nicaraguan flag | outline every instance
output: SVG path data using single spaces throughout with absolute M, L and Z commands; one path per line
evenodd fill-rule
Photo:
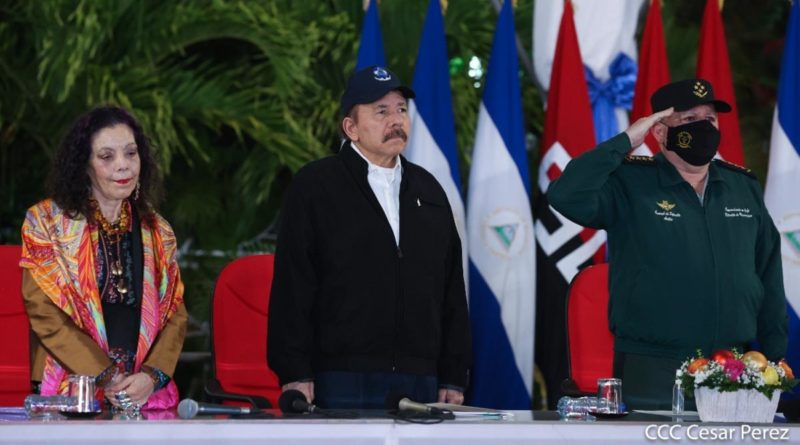
M 469 257 L 470 314 L 473 340 L 474 368 L 469 404 L 504 409 L 530 409 L 533 374 L 535 286 L 535 249 L 530 199 L 530 182 L 525 148 L 519 75 L 511 1 L 505 1 L 497 23 L 478 120 L 470 174 L 467 213 Z
M 789 303 L 787 310 L 789 317 L 789 341 L 786 359 L 797 375 L 800 365 L 800 279 L 800 194 L 800 114 L 800 1 L 793 1 L 785 41 L 778 92 L 778 98 L 773 123 L 768 174 L 764 200 L 780 234 L 784 282 L 787 299 Z
M 356 71 L 373 65 L 386 66 L 385 56 L 379 18 L 377 4 L 377 0 L 369 0 L 369 5 L 366 11 L 363 24 L 362 29 L 356 67 Z
M 420 165 L 433 174 L 446 192 L 454 217 L 459 236 L 462 243 L 463 271 L 467 275 L 467 251 L 465 225 L 465 212 L 460 187 L 461 181 L 457 153 L 455 127 L 449 78 L 449 69 L 443 19 L 439 0 L 430 0 L 422 35 L 413 80 L 413 87 L 417 98 L 410 100 L 409 109 L 412 123 L 410 139 L 404 154 L 410 161 Z

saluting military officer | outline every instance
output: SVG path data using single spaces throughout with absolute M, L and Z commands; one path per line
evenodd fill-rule
M 748 169 L 714 158 L 720 141 L 717 113 L 731 111 L 729 103 L 715 99 L 711 83 L 702 79 L 687 79 L 663 86 L 650 97 L 654 115 L 637 120 L 630 128 L 570 162 L 558 180 L 551 184 L 547 196 L 552 207 L 577 224 L 607 231 L 610 269 L 609 325 L 615 336 L 614 373 L 624 381 L 623 397 L 631 409 L 670 409 L 671 390 L 679 363 L 700 349 L 705 355 L 721 348 L 747 350 L 757 340 L 763 353 L 772 361 L 784 356 L 787 346 L 787 317 L 778 233 L 763 202 L 761 187 Z M 631 149 L 641 144 L 649 130 L 661 149 L 654 157 L 626 156 Z

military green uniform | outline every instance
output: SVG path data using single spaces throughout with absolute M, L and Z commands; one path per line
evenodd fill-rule
M 695 191 L 662 154 L 651 157 L 625 156 L 631 148 L 627 134 L 622 133 L 570 162 L 561 176 L 549 188 L 547 198 L 554 209 L 578 224 L 607 231 L 610 269 L 609 324 L 614 335 L 616 354 L 626 357 L 623 394 L 632 408 L 669 408 L 674 371 L 679 363 L 700 348 L 705 355 L 722 348 L 744 348 L 757 340 L 766 356 L 772 360 L 783 357 L 787 347 L 787 317 L 782 275 L 779 236 L 763 202 L 761 189 L 755 178 L 744 168 L 716 160 L 711 163 L 702 203 Z

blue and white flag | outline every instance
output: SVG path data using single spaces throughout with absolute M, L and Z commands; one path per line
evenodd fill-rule
M 369 0 L 369 4 L 365 14 L 360 40 L 360 44 L 357 58 L 356 71 L 373 65 L 386 66 L 386 62 L 378 11 L 377 0 Z
M 778 98 L 773 122 L 768 173 L 764 200 L 780 234 L 784 282 L 787 299 L 789 303 L 787 310 L 789 314 L 789 344 L 786 358 L 789 364 L 796 370 L 800 369 L 800 281 L 800 194 L 800 113 L 800 1 L 793 1 L 785 41 L 778 92 Z
M 530 181 L 526 154 L 512 3 L 508 0 L 504 4 L 497 23 L 478 120 L 470 174 L 467 213 L 469 257 L 470 313 L 473 342 L 474 366 L 469 404 L 504 409 L 530 409 L 532 395 L 535 309 L 535 248 L 530 197 Z
M 443 19 L 439 0 L 430 0 L 414 72 L 413 87 L 417 98 L 410 100 L 409 109 L 412 124 L 409 142 L 405 150 L 405 156 L 411 161 L 423 167 L 434 175 L 445 191 L 451 207 L 462 246 L 463 271 L 467 279 L 467 252 L 464 205 L 460 187 L 461 181 L 457 152 L 455 127 L 449 78 L 449 68 Z

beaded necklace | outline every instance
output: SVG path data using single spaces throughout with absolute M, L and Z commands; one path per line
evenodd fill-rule
M 129 287 L 126 279 L 121 246 L 122 236 L 130 230 L 130 204 L 126 199 L 121 206 L 119 219 L 114 223 L 110 223 L 103 215 L 96 200 L 91 200 L 94 220 L 97 224 L 99 229 L 103 255 L 103 264 L 105 280 L 101 292 L 101 300 L 112 302 L 121 302 L 129 291 Z
M 91 204 L 93 211 L 94 220 L 99 224 L 101 231 L 110 236 L 113 235 L 118 238 L 123 234 L 129 230 L 129 221 L 130 205 L 126 199 L 121 206 L 119 219 L 113 224 L 108 221 L 102 213 L 96 200 L 91 199 Z

